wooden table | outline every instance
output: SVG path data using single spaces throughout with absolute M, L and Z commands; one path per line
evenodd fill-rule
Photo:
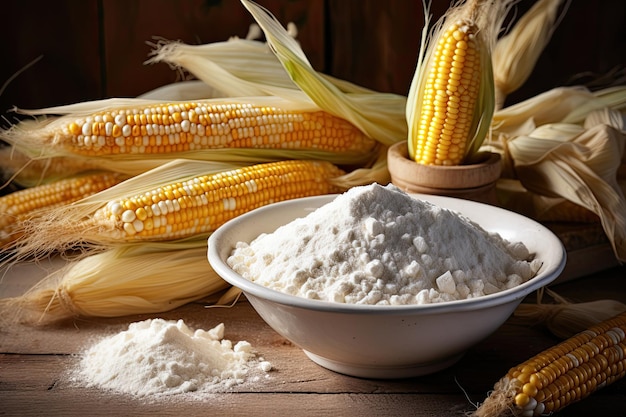
M 252 416 L 270 415 L 359 416 L 461 416 L 474 409 L 474 404 L 483 400 L 493 385 L 509 368 L 557 342 L 544 328 L 521 326 L 513 316 L 490 337 L 470 350 L 460 362 L 448 369 L 432 375 L 403 380 L 375 380 L 354 378 L 334 373 L 311 362 L 298 347 L 290 344 L 265 324 L 246 301 L 240 301 L 235 307 L 207 309 L 205 303 L 193 303 L 166 313 L 107 319 L 77 319 L 41 328 L 1 323 L 0 328 L 0 416 L 34 415 L 93 416 L 101 415 Z M 126 329 L 129 323 L 152 318 L 183 319 L 190 327 L 208 329 L 220 323 L 226 326 L 226 338 L 233 341 L 246 340 L 275 368 L 266 379 L 237 386 L 227 392 L 197 396 L 181 395 L 165 398 L 139 399 L 75 385 L 67 375 L 79 361 L 78 354 L 100 336 L 113 334 Z M 585 301 L 603 298 L 614 298 L 626 303 L 626 267 L 618 267 L 553 287 L 557 292 L 576 301 Z M 626 416 L 626 378 L 563 410 L 558 416 Z M 20 281 L 5 279 L 0 284 L 3 296 L 25 284 Z

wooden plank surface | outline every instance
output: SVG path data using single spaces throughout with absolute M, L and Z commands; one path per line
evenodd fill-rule
M 172 311 L 159 314 L 102 319 L 75 319 L 44 327 L 31 327 L 3 322 L 0 326 L 0 414 L 9 416 L 20 415 L 151 415 L 204 415 L 211 413 L 230 415 L 284 415 L 288 413 L 320 416 L 385 415 L 439 416 L 460 415 L 473 409 L 472 404 L 483 400 L 495 382 L 512 366 L 558 341 L 542 328 L 522 325 L 513 317 L 494 334 L 473 348 L 455 366 L 432 375 L 398 380 L 377 380 L 348 377 L 327 370 L 311 362 L 297 346 L 292 345 L 267 326 L 246 301 L 241 301 L 233 308 L 207 308 L 204 302 L 192 303 Z M 225 338 L 233 341 L 248 340 L 261 356 L 273 364 L 274 369 L 264 378 L 233 387 L 229 391 L 201 394 L 187 394 L 155 398 L 135 398 L 81 386 L 72 381 L 71 372 L 77 365 L 81 352 L 101 337 L 126 329 L 129 323 L 153 317 L 176 320 L 182 318 L 190 327 L 208 329 L 220 323 L 226 326 Z M 626 302 L 625 266 L 555 286 L 559 293 L 576 301 L 613 298 Z M 622 380 L 587 399 L 568 408 L 564 416 L 587 416 L 592 412 L 599 416 L 624 416 L 623 405 L 626 398 L 626 381 Z M 20 285 L 20 281 L 5 279 L 0 286 L 7 295 L 12 285 Z

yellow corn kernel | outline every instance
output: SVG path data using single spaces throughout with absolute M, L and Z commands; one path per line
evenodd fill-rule
M 474 414 L 479 417 L 511 415 L 516 416 L 532 416 L 547 415 L 561 410 L 568 405 L 590 395 L 597 390 L 625 376 L 626 372 L 626 313 L 622 313 L 572 337 L 513 368 L 496 384 L 493 392 Z
M 303 149 L 337 152 L 358 151 L 367 152 L 375 147 L 376 141 L 368 137 L 351 123 L 323 111 L 293 111 L 274 107 L 250 104 L 218 104 L 198 102 L 178 102 L 102 111 L 70 121 L 52 135 L 72 153 L 86 156 L 156 154 L 226 148 Z
M 122 177 L 116 174 L 108 173 L 96 173 L 59 180 L 51 183 L 28 188 L 0 197 L 0 246 L 4 246 L 18 238 L 17 226 L 22 222 L 45 212 L 45 210 L 71 203 L 94 194 L 112 186 L 122 181 Z
M 260 164 L 194 178 L 190 180 L 156 188 L 134 196 L 110 202 L 96 212 L 93 217 L 93 222 L 108 227 L 98 229 L 100 234 L 109 233 L 114 240 L 167 240 L 181 238 L 212 231 L 228 220 L 253 209 L 271 203 L 294 198 L 332 193 L 341 191 L 328 181 L 343 174 L 342 170 L 327 162 L 289 160 L 270 163 Z
M 464 158 L 473 120 L 476 112 L 476 105 L 479 93 L 482 67 L 476 35 L 477 27 L 471 23 L 459 22 L 449 26 L 439 40 L 433 53 L 432 62 L 427 74 L 421 111 L 417 123 L 416 137 L 411 139 L 414 143 L 414 158 L 416 162 L 428 165 L 459 165 Z

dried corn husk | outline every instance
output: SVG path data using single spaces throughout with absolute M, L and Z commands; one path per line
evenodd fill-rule
M 123 245 L 69 263 L 64 267 L 50 274 L 21 296 L 0 300 L 0 315 L 5 318 L 29 324 L 45 324 L 59 320 L 76 317 L 110 317 L 168 311 L 189 302 L 202 299 L 226 289 L 229 285 L 212 270 L 206 259 L 206 237 L 200 236 L 190 240 L 165 243 L 148 243 L 141 245 Z M 219 303 L 229 303 L 236 294 L 232 293 L 228 298 L 222 298 Z
M 281 26 L 270 12 L 255 3 L 242 0 L 243 5 L 249 10 L 266 35 L 267 43 L 248 39 L 231 39 L 227 41 L 203 45 L 191 45 L 163 40 L 156 43 L 150 63 L 165 62 L 176 68 L 183 68 L 227 97 L 272 95 L 289 99 L 307 101 L 330 113 L 348 120 L 371 137 L 388 145 L 400 140 L 405 136 L 406 124 L 401 120 L 406 98 L 400 95 L 381 93 L 323 74 L 313 69 L 298 43 L 289 31 Z
M 494 115 L 492 140 L 485 146 L 500 151 L 504 156 L 503 177 L 517 179 L 525 189 L 540 196 L 547 197 L 546 203 L 553 203 L 552 198 L 564 199 L 597 214 L 619 260 L 626 260 L 626 199 L 622 180 L 619 176 L 623 170 L 624 150 L 626 143 L 626 118 L 620 110 L 626 108 L 626 87 L 614 87 L 593 93 L 583 88 L 558 88 L 498 112 Z
M 514 312 L 514 318 L 526 325 L 544 325 L 556 336 L 562 339 L 566 339 L 594 325 L 626 311 L 626 305 L 616 300 L 605 299 L 579 303 L 573 303 L 549 289 L 545 291 L 557 302 L 552 304 L 542 303 L 540 298 L 536 304 L 522 303 Z
M 504 105 L 505 100 L 508 95 L 522 86 L 532 72 L 539 57 L 550 40 L 559 23 L 559 19 L 564 15 L 569 5 L 569 0 L 559 15 L 559 9 L 564 0 L 539 0 L 516 22 L 514 27 L 506 34 L 498 39 L 492 55 L 493 60 L 496 103 L 496 109 L 501 109 Z
M 525 188 L 518 179 L 501 178 L 497 183 L 498 200 L 500 204 L 515 212 L 542 222 L 596 223 L 600 221 L 599 217 L 591 211 L 562 197 L 549 197 L 532 192 Z

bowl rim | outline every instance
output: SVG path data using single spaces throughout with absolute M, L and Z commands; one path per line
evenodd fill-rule
M 505 213 L 509 216 L 513 216 L 532 226 L 561 249 L 561 257 L 559 262 L 527 281 L 515 287 L 480 297 L 427 304 L 389 305 L 377 305 L 345 303 L 338 303 L 322 300 L 315 300 L 284 293 L 251 281 L 232 270 L 221 256 L 219 243 L 232 227 L 242 222 L 246 222 L 280 206 L 285 206 L 310 202 L 314 210 L 324 203 L 332 201 L 338 194 L 298 198 L 274 203 L 254 209 L 224 223 L 209 236 L 207 255 L 209 263 L 215 272 L 230 284 L 241 289 L 244 294 L 287 306 L 336 313 L 351 313 L 385 315 L 406 314 L 430 314 L 446 312 L 456 312 L 483 309 L 514 302 L 520 302 L 529 294 L 555 280 L 566 266 L 567 253 L 561 240 L 547 227 L 523 215 L 498 207 L 483 203 L 451 197 L 413 193 L 408 194 L 414 197 L 420 198 L 433 202 L 455 202 L 478 207 L 482 210 L 491 210 L 495 213 Z

